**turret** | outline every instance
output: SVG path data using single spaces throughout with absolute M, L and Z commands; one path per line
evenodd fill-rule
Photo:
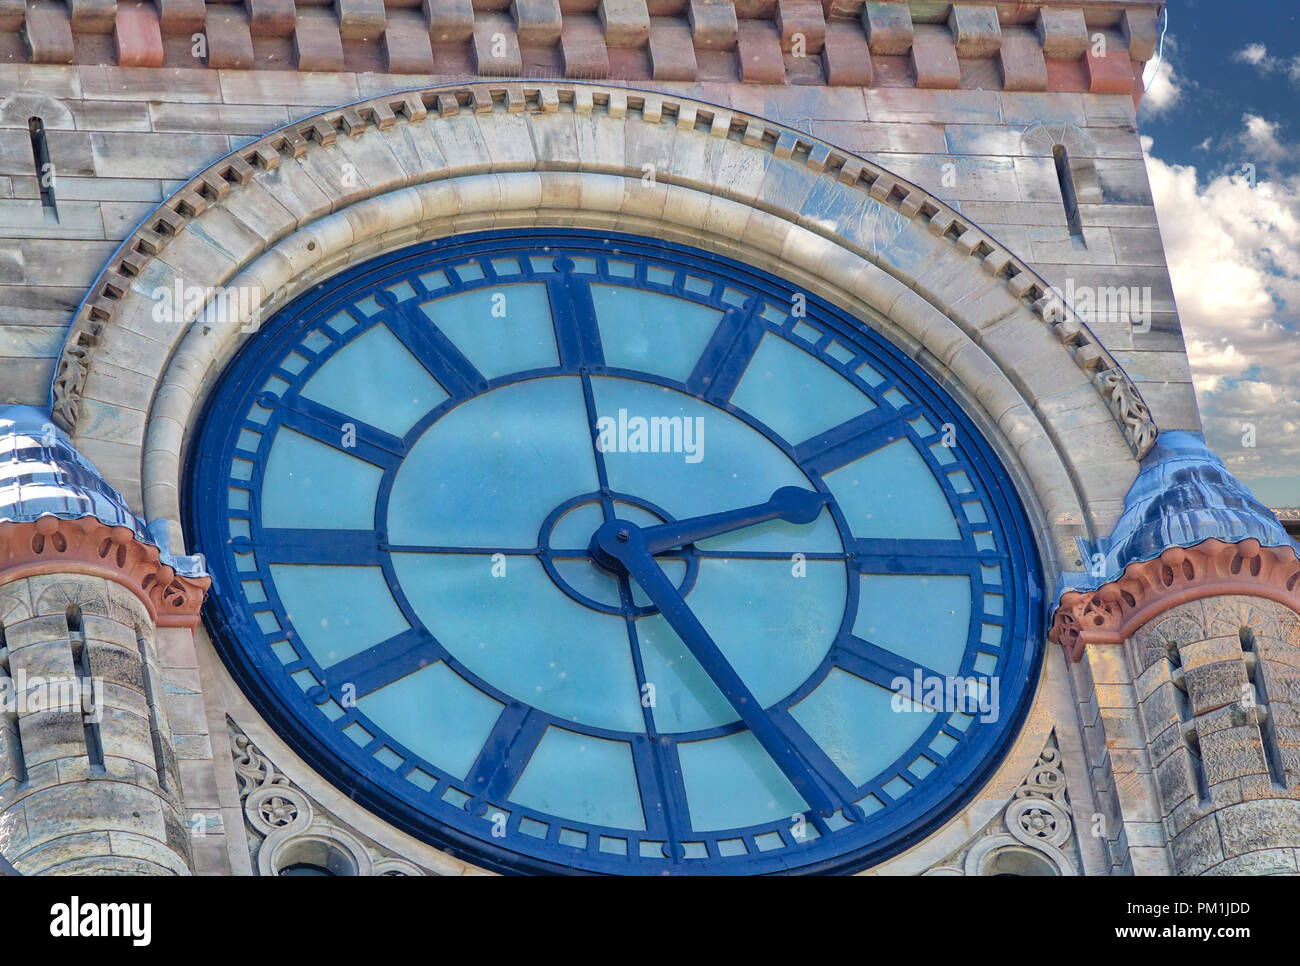
M 208 581 L 200 557 L 174 557 L 43 412 L 29 407 L 0 407 L 0 852 L 22 874 L 190 874 L 192 863 L 180 784 L 155 648 L 156 629 L 168 626 L 194 626 Z
M 1093 565 L 1088 573 L 1065 575 L 1050 637 L 1065 646 L 1074 662 L 1075 684 L 1094 783 L 1110 812 L 1105 831 L 1114 871 L 1181 874 L 1298 874 L 1294 851 L 1300 844 L 1300 546 L 1193 433 L 1167 432 L 1145 458 L 1111 538 L 1083 549 Z

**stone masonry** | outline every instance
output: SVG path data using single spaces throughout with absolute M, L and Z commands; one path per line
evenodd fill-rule
M 189 829 L 184 817 L 180 776 L 162 696 L 167 688 L 156 658 L 153 624 L 144 605 L 132 592 L 104 578 L 70 573 L 19 578 L 0 585 L 0 673 L 16 692 L 16 712 L 0 712 L 0 851 L 22 874 L 84 874 L 189 875 L 192 865 Z M 98 707 L 92 698 L 71 703 L 50 700 L 51 685 L 78 685 L 93 680 L 101 688 Z
M 1080 661 L 1073 666 L 1087 753 L 1112 869 L 1118 873 L 1195 875 L 1300 874 L 1296 861 L 1300 830 L 1300 617 L 1293 609 L 1259 597 L 1237 595 L 1202 598 L 1170 608 L 1135 631 L 1123 645 L 1086 644 Z
M 981 405 L 1025 472 L 1049 582 L 1074 565 L 1073 537 L 1109 533 L 1136 467 L 1088 380 L 1097 363 L 1077 328 L 1007 313 L 1011 258 L 1057 289 L 1144 292 L 1150 312 L 1078 310 L 1102 350 L 1125 371 L 1161 431 L 1201 428 L 1136 125 L 1143 66 L 1156 54 L 1159 0 L 887 0 L 246 0 L 240 4 L 182 0 L 0 0 L 0 401 L 47 407 L 56 366 L 91 368 L 69 331 L 99 341 L 73 440 L 140 516 L 164 521 L 181 549 L 181 470 L 203 392 L 238 343 L 234 335 L 195 325 L 184 343 L 141 314 L 154 281 L 227 282 L 239 258 L 276 267 L 268 300 L 391 245 L 509 222 L 624 226 L 682 240 L 650 207 L 671 204 L 728 233 L 769 271 L 789 266 L 804 224 L 838 242 L 859 232 L 876 200 L 901 213 L 909 189 L 888 176 L 867 184 L 863 160 L 921 189 L 960 230 L 911 226 L 892 250 L 900 294 L 883 316 L 959 348 L 943 356 L 921 337 L 899 340 L 964 401 Z M 78 707 L 0 715 L 0 852 L 22 872 L 242 873 L 258 869 L 257 828 L 245 812 L 251 793 L 238 756 L 251 747 L 308 802 L 296 814 L 354 830 L 358 869 L 395 854 L 442 875 L 475 872 L 365 813 L 295 757 L 240 695 L 202 625 L 154 621 L 144 600 L 110 575 L 65 569 L 0 578 L 0 675 L 105 680 L 103 719 L 91 730 Z M 1220 587 L 1106 641 L 1077 642 L 1049 657 L 1040 696 L 995 788 L 1012 796 L 1048 747 L 1069 779 L 1069 862 L 1086 874 L 1246 874 L 1300 870 L 1300 616 L 1283 604 Z M 1016 830 L 994 795 L 898 862 L 912 872 L 940 863 L 968 838 L 956 826 Z M 847 275 L 872 286 L 858 262 L 836 254 L 806 271 L 822 281 Z M 381 96 L 410 91 L 418 110 L 394 117 Z M 656 191 L 632 195 L 648 158 L 663 175 Z M 133 324 L 111 317 L 105 285 L 136 310 Z M 196 187 L 194 179 L 223 158 L 232 176 Z M 946 302 L 926 292 L 939 278 L 963 291 Z M 339 159 L 355 164 L 357 184 L 339 178 Z M 957 331 L 963 311 L 990 324 Z M 1058 373 L 1086 385 L 1063 391 Z
M 1135 681 L 1142 725 L 1150 754 L 1175 871 L 1181 875 L 1298 873 L 1295 851 L 1300 842 L 1300 617 L 1292 609 L 1253 597 L 1218 597 L 1177 606 L 1144 627 L 1129 640 L 1129 652 L 1135 668 L 1142 669 Z
M 610 84 L 643 85 L 780 120 L 882 165 L 951 203 L 1056 285 L 1137 287 L 1151 292 L 1151 317 L 1135 327 L 1122 314 L 1095 318 L 1089 323 L 1131 376 L 1162 428 L 1200 428 L 1135 124 L 1134 77 L 1154 50 L 1155 4 L 1022 5 L 1014 17 L 1003 4 L 799 3 L 616 2 L 534 5 L 443 3 L 375 5 L 369 22 L 348 4 L 185 5 L 141 5 L 144 19 L 158 16 L 167 53 L 163 68 L 117 66 L 105 46 L 131 26 L 72 16 L 76 63 L 38 62 L 18 47 L 0 59 L 0 400 L 43 404 L 68 322 L 100 267 L 149 212 L 188 178 L 229 151 L 293 120 L 381 93 L 466 79 L 475 73 L 469 57 L 475 25 L 495 22 L 526 56 L 516 73 L 536 77 L 565 76 L 559 65 L 530 52 L 575 50 L 589 31 L 569 30 L 589 19 L 608 47 Z M 341 34 L 345 57 L 305 71 L 287 54 L 301 23 L 328 19 Z M 384 46 L 362 23 L 400 47 L 401 24 L 412 16 L 427 17 L 437 55 L 431 64 L 367 59 Z M 699 67 L 664 80 L 634 67 L 631 56 L 682 45 L 654 40 L 680 28 Z M 254 61 L 197 60 L 189 54 L 189 35 L 206 27 L 209 41 L 254 29 Z M 1057 142 L 1067 146 L 1078 185 L 1081 234 L 1071 234 L 1052 157 Z M 43 204 L 28 129 L 32 116 L 42 119 L 56 180 L 52 207 Z M 768 30 L 785 71 L 742 70 L 750 27 Z M 948 90 L 925 86 L 927 56 L 912 49 L 915 37 L 930 37 L 919 50 L 945 49 L 960 71 Z M 1109 59 L 1122 55 L 1126 79 L 1120 92 L 1089 67 L 1091 37 L 1103 38 Z M 1043 62 L 1043 84 L 1017 81 L 998 64 L 1022 47 Z M 798 31 L 812 39 L 804 57 L 783 49 Z M 853 52 L 842 72 L 825 73 L 838 48 Z M 61 4 L 36 4 L 29 10 L 52 8 L 54 20 L 68 15 Z M 7 22 L 18 32 L 24 23 L 16 13 Z

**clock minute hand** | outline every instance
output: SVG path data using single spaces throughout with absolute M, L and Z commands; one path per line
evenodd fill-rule
M 830 815 L 837 807 L 803 759 L 764 712 L 761 705 L 717 646 L 652 555 L 645 538 L 646 531 L 626 521 L 612 520 L 601 526 L 592 537 L 592 547 L 619 564 L 640 587 L 671 626 L 761 745 L 808 804 L 823 815 Z
M 642 529 L 645 545 L 650 555 L 708 538 L 776 519 L 798 524 L 810 523 L 815 519 L 828 499 L 826 494 L 791 486 L 777 489 L 766 503 L 670 522 Z

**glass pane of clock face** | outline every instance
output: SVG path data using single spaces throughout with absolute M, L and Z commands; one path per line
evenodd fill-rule
M 648 873 L 824 871 L 862 868 L 916 841 L 974 793 L 1019 723 L 1037 671 L 1041 586 L 1027 518 L 1006 475 L 972 423 L 919 367 L 859 319 L 749 267 L 674 245 L 569 231 L 477 235 L 408 249 L 366 263 L 298 298 L 250 339 L 212 395 L 191 462 L 190 522 L 215 578 L 207 617 L 227 664 L 264 714 L 322 774 L 389 821 L 441 847 L 497 870 Z

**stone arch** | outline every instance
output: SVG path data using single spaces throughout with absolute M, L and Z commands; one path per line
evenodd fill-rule
M 251 330 L 247 316 L 269 314 L 301 291 L 364 257 L 414 242 L 474 230 L 517 225 L 580 226 L 637 232 L 717 251 L 783 275 L 875 325 L 924 365 L 972 414 L 1011 468 L 1038 524 L 1049 578 L 1079 565 L 1072 538 L 1107 532 L 1156 429 L 1136 389 L 1104 347 L 1026 264 L 939 199 L 859 157 L 762 118 L 675 96 L 584 83 L 479 83 L 386 95 L 303 119 L 247 145 L 200 173 L 151 214 L 110 260 L 79 309 L 57 367 L 50 401 L 56 420 L 71 431 L 77 444 L 146 516 L 171 520 L 173 546 L 181 547 L 179 478 L 186 435 L 209 387 Z M 160 292 L 199 293 L 178 312 L 158 314 Z M 244 293 L 252 312 L 228 312 L 230 290 Z

